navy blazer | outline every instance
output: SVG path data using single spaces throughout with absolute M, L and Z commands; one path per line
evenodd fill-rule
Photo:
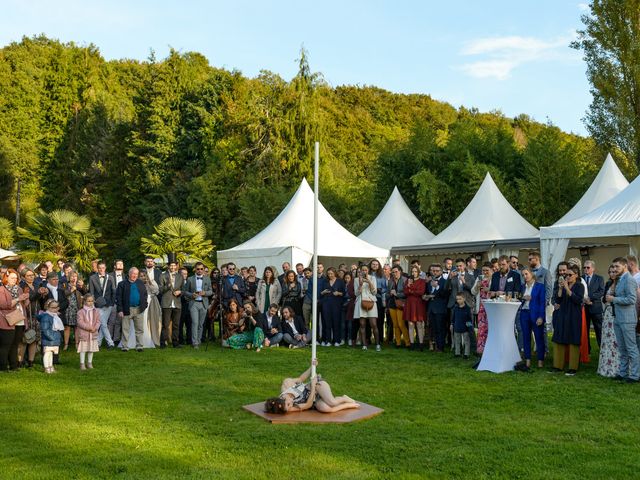
M 539 318 L 545 320 L 546 316 L 545 306 L 546 308 L 546 293 L 544 284 L 540 283 L 536 281 L 531 292 L 531 298 L 529 302 L 529 310 L 531 318 L 535 321 Z M 526 284 L 522 284 L 521 294 L 524 295 L 526 288 Z M 526 302 L 522 299 L 522 306 Z
M 122 312 L 126 316 L 130 314 L 130 297 L 131 283 L 128 278 L 125 278 L 118 286 L 116 290 L 116 305 L 118 313 Z M 136 283 L 140 296 L 139 314 L 145 311 L 148 305 L 146 286 L 140 279 L 136 279 Z
M 246 290 L 244 281 L 240 275 L 234 275 L 235 280 L 233 284 L 229 281 L 230 276 L 228 275 L 223 278 L 222 283 L 222 302 L 225 307 L 228 307 L 229 301 L 233 298 L 236 300 L 239 306 L 242 306 L 243 302 L 244 295 Z M 237 285 L 239 290 L 233 290 L 233 285 Z
M 431 282 L 427 282 L 427 291 L 428 295 L 434 295 L 434 298 L 428 302 L 428 314 L 447 314 L 447 307 L 449 296 L 449 291 L 445 289 L 447 280 L 442 275 L 438 281 L 438 289 L 434 290 Z
M 299 316 L 294 316 L 294 325 L 299 334 L 305 335 L 309 336 L 309 331 L 305 324 L 304 320 Z M 288 322 L 283 319 L 282 322 L 282 329 L 283 333 L 287 333 L 293 337 L 294 335 L 292 328 L 289 326 Z
M 512 293 L 520 292 L 522 287 L 521 284 L 521 277 L 519 273 L 511 270 L 507 274 L 507 280 L 505 284 L 505 293 Z M 495 292 L 500 291 L 500 280 L 501 274 L 499 271 L 493 273 L 490 286 L 490 291 Z
M 262 329 L 266 337 L 268 338 L 272 336 L 268 327 L 268 322 L 266 313 L 260 315 L 257 321 L 258 326 Z M 277 312 L 272 318 L 272 324 L 271 328 L 276 328 L 278 331 L 278 333 L 282 333 L 282 323 L 280 318 Z
M 591 276 L 591 280 L 588 283 L 588 295 L 592 303 L 591 305 L 585 305 L 585 309 L 589 314 L 594 315 L 603 314 L 603 309 L 602 298 L 605 293 L 605 289 L 604 280 L 602 276 L 595 274 Z M 583 277 L 586 283 L 588 278 L 585 274 Z

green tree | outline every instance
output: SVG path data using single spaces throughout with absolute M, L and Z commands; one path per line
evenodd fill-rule
M 596 142 L 610 150 L 617 148 L 638 166 L 640 165 L 640 0 L 592 0 L 589 13 L 582 16 L 584 29 L 578 31 L 578 39 L 570 44 L 574 48 L 582 51 L 587 65 L 587 77 L 591 85 L 592 102 L 585 118 L 587 129 Z
M 17 232 L 21 240 L 20 246 L 23 257 L 30 261 L 39 262 L 49 260 L 54 262 L 59 258 L 64 258 L 70 260 L 81 270 L 87 272 L 91 271 L 91 261 L 98 258 L 98 251 L 103 245 L 96 243 L 100 235 L 92 227 L 88 217 L 66 210 L 55 210 L 48 213 L 41 209 L 27 215 L 27 225 L 23 227 L 17 227 Z
M 212 242 L 206 238 L 206 229 L 204 223 L 197 219 L 184 219 L 173 217 L 164 219 L 159 225 L 154 228 L 155 232 L 148 238 L 144 237 L 140 239 L 141 243 L 141 252 L 146 255 L 151 255 L 161 257 L 174 253 L 179 263 L 195 260 L 201 261 L 210 266 L 211 264 L 210 254 L 213 249 Z
M 8 249 L 13 245 L 14 241 L 14 230 L 13 225 L 11 221 L 5 218 L 0 217 L 0 248 Z

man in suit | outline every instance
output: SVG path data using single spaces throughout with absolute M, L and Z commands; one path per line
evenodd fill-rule
M 291 269 L 290 263 L 288 262 L 283 262 L 282 267 L 283 273 L 277 277 L 277 278 L 280 283 L 281 287 L 284 287 L 284 283 L 287 272 Z
M 120 282 L 116 289 L 116 310 L 122 326 L 122 351 L 128 351 L 128 342 L 131 332 L 131 320 L 133 320 L 136 344 L 136 350 L 142 353 L 143 347 L 144 319 L 143 314 L 148 305 L 147 296 L 147 291 L 145 285 L 139 278 L 139 271 L 135 266 L 129 269 L 127 279 Z
M 547 305 L 550 304 L 553 293 L 553 279 L 550 271 L 541 265 L 540 253 L 536 251 L 529 252 L 528 259 L 529 265 L 536 278 L 536 282 L 544 284 L 545 290 L 545 300 Z
M 106 272 L 106 265 L 104 261 L 99 261 L 97 265 L 97 272 L 89 277 L 89 292 L 94 296 L 95 306 L 98 310 L 100 317 L 100 327 L 98 335 L 99 346 L 104 338 L 107 343 L 108 349 L 112 349 L 115 345 L 108 328 L 108 322 L 115 303 L 115 298 L 116 286 L 112 279 Z
M 122 318 L 118 316 L 116 308 L 112 308 L 111 315 L 108 322 L 109 332 L 115 344 L 119 344 L 121 337 Z M 126 275 L 124 271 L 124 262 L 120 259 L 116 259 L 114 262 L 114 270 L 109 275 L 113 284 L 117 288 L 122 281 L 126 279 Z
M 47 292 L 41 296 L 40 302 L 41 306 L 41 310 L 44 310 L 44 305 L 47 300 L 52 298 L 58 302 L 59 306 L 59 310 L 58 314 L 61 319 L 65 319 L 66 311 L 69 305 L 68 300 L 63 288 L 59 283 L 59 278 L 56 272 L 48 272 L 46 279 L 47 283 L 46 284 Z
M 151 256 L 145 256 L 145 269 L 147 274 L 147 278 L 154 281 L 159 289 L 160 283 L 160 278 L 162 274 L 161 270 L 155 266 L 155 259 Z M 162 294 L 158 293 L 157 297 L 160 304 L 162 299 Z
M 178 271 L 178 266 L 177 261 L 173 260 L 168 263 L 168 271 L 161 274 L 159 286 L 160 302 L 162 310 L 162 326 L 160 344 L 160 348 L 165 348 L 168 341 L 169 329 L 171 323 L 171 340 L 174 348 L 180 348 L 179 335 L 180 321 L 182 306 L 181 298 L 182 290 L 185 282 L 183 277 Z
M 636 281 L 628 271 L 626 258 L 620 257 L 613 260 L 613 267 L 618 279 L 614 295 L 606 295 L 606 302 L 613 304 L 615 311 L 614 328 L 618 345 L 620 364 L 618 379 L 624 380 L 628 383 L 637 383 L 640 378 L 640 357 L 635 332 L 637 321 L 636 303 L 638 286 Z
M 243 305 L 243 298 L 246 290 L 244 281 L 241 276 L 236 273 L 236 265 L 230 262 L 227 266 L 227 274 L 222 281 L 222 302 L 225 309 L 228 308 L 229 301 L 233 298 L 237 301 L 238 305 Z
M 282 309 L 282 314 L 283 320 L 282 324 L 283 336 L 284 341 L 288 343 L 290 348 L 301 348 L 306 346 L 311 340 L 311 334 L 305 324 L 304 320 L 300 317 L 295 315 L 294 310 L 289 306 L 287 306 Z
M 465 303 L 473 313 L 475 306 L 475 296 L 471 294 L 471 290 L 475 282 L 475 278 L 473 274 L 466 271 L 466 263 L 464 259 L 458 258 L 455 262 L 456 267 L 451 271 L 446 283 L 445 287 L 449 294 L 449 299 L 447 305 L 448 310 L 452 312 L 456 304 L 456 296 L 460 294 L 464 297 Z M 472 324 L 468 329 L 470 340 L 470 345 L 471 351 L 476 351 L 476 340 L 475 331 Z M 450 326 L 453 328 L 453 321 Z
M 201 262 L 197 262 L 194 267 L 195 274 L 188 278 L 184 287 L 182 293 L 189 302 L 189 309 L 191 317 L 192 333 L 192 348 L 198 349 L 201 341 L 204 323 L 208 308 L 210 299 L 213 295 L 213 291 L 210 278 L 204 274 L 205 265 Z
M 446 280 L 443 276 L 442 266 L 439 264 L 434 264 L 432 267 L 433 276 L 431 281 L 427 285 L 428 315 L 434 330 L 437 352 L 444 352 L 446 333 L 447 309 L 449 294 L 446 288 Z
M 602 276 L 596 274 L 596 269 L 595 262 L 591 260 L 587 260 L 584 264 L 584 279 L 587 285 L 588 300 L 585 301 L 585 310 L 587 334 L 589 333 L 591 322 L 594 329 L 598 346 L 601 344 L 601 338 L 603 311 L 602 299 L 604 295 L 604 280 Z M 589 352 L 591 352 L 590 338 L 589 340 Z
M 263 331 L 265 335 L 264 345 L 265 347 L 274 346 L 278 347 L 283 338 L 282 327 L 280 318 L 278 315 L 278 304 L 271 304 L 268 310 L 263 314 L 261 314 L 258 320 L 258 325 Z
M 520 274 L 510 269 L 509 259 L 505 254 L 498 259 L 499 270 L 493 273 L 491 281 L 490 290 L 491 297 L 496 297 L 503 294 L 512 295 L 521 292 L 521 287 Z

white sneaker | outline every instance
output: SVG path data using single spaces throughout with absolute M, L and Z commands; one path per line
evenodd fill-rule
M 270 344 L 270 346 L 268 347 L 273 348 L 277 348 L 279 347 L 279 343 L 274 343 L 276 344 Z
M 343 346 L 345 344 L 344 340 L 341 340 L 339 344 L 339 346 Z
M 349 339 L 348 342 L 348 346 L 353 346 L 353 343 L 351 339 Z
M 376 345 L 376 352 L 380 352 L 381 350 L 381 345 L 377 344 L 379 345 Z
M 339 347 L 343 344 L 341 343 L 337 342 L 334 344 L 335 347 Z
M 367 346 L 365 345 L 363 345 L 362 348 L 363 351 L 366 351 L 367 350 Z
M 323 347 L 326 347 L 327 346 L 326 342 L 321 342 L 321 344 L 319 344 Z

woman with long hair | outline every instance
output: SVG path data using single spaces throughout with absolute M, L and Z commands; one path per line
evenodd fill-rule
M 301 287 L 294 270 L 288 270 L 285 275 L 283 284 L 282 295 L 282 306 L 290 306 L 294 311 L 296 315 L 302 315 L 301 294 Z
M 280 284 L 276 277 L 273 268 L 268 266 L 264 269 L 262 278 L 258 283 L 256 294 L 257 307 L 260 313 L 264 313 L 267 312 L 271 304 L 280 304 L 282 293 Z
M 63 319 L 64 329 L 64 351 L 68 350 L 71 331 L 73 327 L 74 331 L 77 324 L 77 313 L 83 306 L 83 291 L 78 284 L 79 278 L 77 271 L 70 271 L 65 286 L 64 292 L 68 301 L 68 305 Z
M 354 326 L 355 293 L 354 288 L 353 276 L 350 271 L 346 271 L 343 279 L 345 286 L 345 295 L 343 299 L 344 335 L 344 337 L 347 341 L 348 346 L 354 345 L 358 330 L 358 328 Z
M 420 352 L 424 350 L 425 321 L 426 317 L 426 306 L 423 297 L 426 291 L 426 283 L 424 279 L 420 278 L 420 270 L 416 265 L 411 268 L 411 277 L 405 282 L 404 291 L 406 298 L 403 313 L 403 319 L 408 322 L 408 328 L 410 344 L 410 349 L 415 350 L 420 349 Z M 416 343 L 416 330 L 418 339 L 418 343 Z
M 565 275 L 558 276 L 558 285 L 555 295 L 553 325 L 553 333 L 552 340 L 554 349 L 553 354 L 553 372 L 561 372 L 565 365 L 565 351 L 569 349 L 569 368 L 566 373 L 568 377 L 576 374 L 579 365 L 582 330 L 582 305 L 584 298 L 584 287 L 579 278 L 579 268 L 575 265 L 570 265 L 567 269 Z
M 18 284 L 18 273 L 13 269 L 8 269 L 2 277 L 0 288 L 0 372 L 6 371 L 8 366 L 12 370 L 18 370 L 18 347 L 21 342 L 25 327 L 28 323 L 26 315 L 28 309 L 29 293 L 22 291 Z M 16 323 L 10 323 L 7 317 L 18 316 L 19 313 L 24 318 Z
M 342 307 L 345 288 L 344 281 L 337 277 L 337 273 L 334 267 L 329 267 L 326 272 L 326 277 L 321 294 L 322 326 L 322 334 L 321 345 L 325 346 L 329 346 L 333 345 L 338 347 L 344 344 L 342 337 L 342 327 L 341 323 L 342 317 Z
M 369 274 L 369 267 L 363 264 L 357 277 L 354 281 L 354 289 L 356 294 L 356 298 L 354 312 L 354 317 L 359 320 L 360 329 L 359 330 L 362 343 L 362 350 L 367 350 L 369 341 L 366 334 L 366 327 L 369 322 L 376 345 L 376 351 L 381 351 L 380 336 L 377 326 L 378 312 L 376 294 L 376 282 L 375 277 Z
M 490 285 L 493 272 L 492 267 L 490 262 L 485 262 L 482 267 L 482 273 L 475 281 L 474 285 L 471 290 L 471 293 L 476 296 L 476 302 L 478 329 L 476 345 L 476 350 L 478 354 L 482 355 L 484 350 L 488 334 L 488 321 L 486 312 L 482 300 L 490 298 Z
M 282 383 L 280 396 L 268 399 L 265 403 L 265 411 L 269 413 L 280 414 L 284 414 L 290 412 L 302 411 L 314 408 L 319 412 L 324 413 L 331 413 L 343 410 L 360 408 L 359 404 L 349 397 L 345 395 L 336 397 L 332 393 L 330 385 L 323 379 L 317 376 L 307 383 L 312 369 L 308 369 L 298 377 L 294 378 L 285 378 Z
M 256 267 L 252 265 L 247 270 L 247 276 L 245 279 L 245 299 L 255 304 L 256 300 L 257 291 L 259 280 L 256 275 Z
M 619 359 L 618 346 L 614 329 L 615 315 L 615 309 L 613 304 L 606 302 L 606 295 L 614 295 L 616 286 L 617 276 L 613 264 L 609 266 L 608 272 L 609 278 L 605 286 L 605 294 L 603 299 L 604 307 L 604 312 L 602 324 L 601 341 L 597 373 L 602 376 L 613 378 L 619 374 Z
M 234 349 L 255 348 L 256 352 L 260 352 L 265 339 L 263 330 L 258 326 L 257 321 L 254 317 L 256 310 L 251 302 L 245 302 L 243 308 L 240 309 L 236 301 L 232 299 L 229 304 L 229 308 L 226 321 L 234 333 L 228 337 L 227 342 L 228 346 Z

